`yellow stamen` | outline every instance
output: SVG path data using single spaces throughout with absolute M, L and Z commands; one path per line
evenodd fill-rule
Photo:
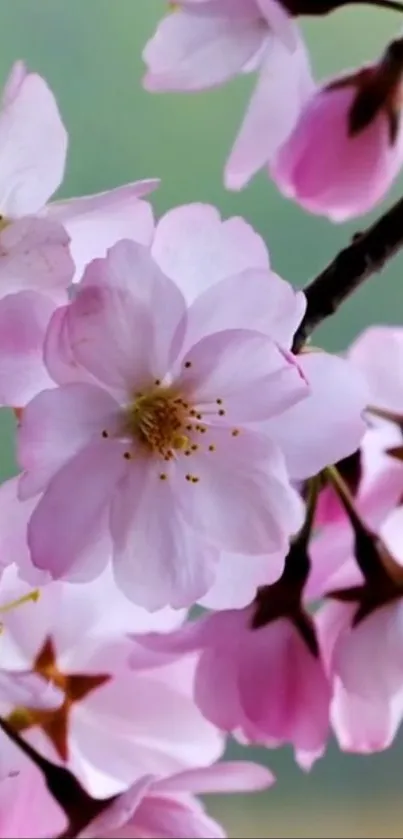
M 40 596 L 40 589 L 35 589 L 27 594 L 8 603 L 0 607 L 0 613 L 6 613 L 12 610 L 29 602 L 37 602 Z

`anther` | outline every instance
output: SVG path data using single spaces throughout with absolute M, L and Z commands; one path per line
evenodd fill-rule
M 192 476 L 191 481 L 193 483 L 198 483 L 200 479 L 198 478 L 200 477 Z
M 220 405 L 224 402 L 223 401 L 221 398 L 217 398 L 216 401 L 217 404 Z
M 197 451 L 199 448 L 200 447 L 196 444 L 192 444 L 191 449 L 193 451 Z
M 208 449 L 210 452 L 214 452 L 216 449 L 215 445 L 209 445 Z
M 218 415 L 220 416 L 224 416 L 226 412 L 224 411 L 226 410 L 221 409 L 218 411 Z
M 240 433 L 239 429 L 233 429 L 232 432 L 231 431 L 233 437 L 235 437 L 239 435 Z
M 199 412 L 196 416 L 197 419 L 201 420 L 203 417 L 204 416 L 200 413 Z
M 192 481 L 192 476 L 189 474 L 188 473 L 185 477 L 186 480 L 190 482 Z
M 107 430 L 103 430 L 102 433 L 102 437 L 106 439 L 107 438 L 109 437 L 109 434 Z
M 130 452 L 126 451 L 123 455 L 124 459 L 129 460 L 130 460 L 132 456 Z
M 186 361 L 184 365 L 185 368 L 189 369 L 192 365 L 190 361 Z
M 160 480 L 163 481 L 167 480 L 167 476 L 168 477 L 166 473 L 161 473 L 159 476 Z
M 160 379 L 156 379 L 154 382 L 155 386 L 159 386 L 161 385 L 161 381 Z

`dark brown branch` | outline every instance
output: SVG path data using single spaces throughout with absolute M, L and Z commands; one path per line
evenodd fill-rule
M 403 245 L 403 197 L 374 224 L 364 232 L 355 235 L 351 244 L 340 252 L 332 262 L 310 283 L 304 289 L 307 299 L 307 309 L 303 320 L 294 338 L 293 351 L 298 352 L 315 329 L 327 318 L 335 313 L 346 299 L 355 291 L 373 274 L 381 271 L 386 263 Z

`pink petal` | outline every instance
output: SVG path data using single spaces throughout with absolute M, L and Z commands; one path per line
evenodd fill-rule
M 225 181 L 227 188 L 237 190 L 242 189 L 259 169 L 268 163 L 293 129 L 303 105 L 313 89 L 313 85 L 307 52 L 301 39 L 293 54 L 275 37 L 271 37 L 267 44 L 259 78 L 246 115 L 226 165 L 225 174 Z
M 389 513 L 382 525 L 380 529 L 380 535 L 394 558 L 401 564 L 403 564 L 403 510 L 402 506 L 400 506 Z M 399 500 L 401 501 L 401 496 Z
M 43 350 L 44 361 L 53 381 L 60 385 L 82 382 L 97 384 L 96 379 L 81 365 L 75 360 L 71 346 L 69 328 L 70 306 L 58 306 L 50 321 L 45 338 Z
M 206 814 L 199 803 L 191 799 L 183 800 L 179 795 L 177 799 L 173 796 L 154 795 L 144 797 L 125 831 L 132 829 L 132 836 L 162 837 L 161 839 L 206 839 L 225 839 L 226 835 L 220 826 Z M 114 833 L 109 839 L 118 839 L 118 833 Z
M 272 162 L 271 175 L 287 197 L 292 197 L 311 212 L 325 215 L 337 223 L 369 211 L 383 196 L 401 167 L 403 148 L 403 133 L 399 132 L 396 143 L 390 143 L 387 114 L 382 109 L 364 130 L 351 137 L 348 131 L 348 118 L 356 92 L 355 84 L 319 88 L 307 102 L 294 129 Z
M 87 570 L 84 566 L 88 565 L 88 578 L 97 576 L 105 566 L 108 556 L 96 551 L 97 545 L 105 525 L 104 516 L 118 482 L 127 467 L 127 462 L 123 457 L 124 448 L 119 442 L 102 441 L 90 444 L 65 464 L 50 482 L 33 513 L 28 528 L 28 541 L 34 566 L 49 571 L 54 579 L 68 576 L 70 570 L 75 571 L 82 563 L 84 576 Z
M 92 376 L 106 387 L 121 401 L 129 401 L 131 395 L 141 388 L 145 382 L 152 382 L 157 375 L 162 378 L 161 371 L 153 371 L 149 351 L 152 346 L 153 328 L 151 318 L 144 305 L 123 291 L 88 285 L 81 288 L 68 313 L 68 330 L 72 359 Z
M 298 356 L 298 362 L 310 386 L 311 394 L 307 399 L 301 401 L 286 412 L 270 420 L 265 428 L 281 447 L 285 455 L 288 469 L 293 479 L 303 479 L 320 471 L 324 466 L 334 463 L 350 454 L 358 448 L 366 427 L 363 415 L 364 410 L 368 402 L 368 389 L 362 376 L 344 359 L 321 352 L 311 352 Z
M 50 204 L 47 210 L 48 216 L 62 223 L 71 238 L 71 251 L 76 270 L 74 280 L 79 281 L 85 267 L 92 259 L 105 256 L 108 249 L 121 239 L 131 239 L 145 245 L 151 245 L 154 228 L 153 212 L 150 204 L 139 199 L 156 188 L 159 182 L 155 179 L 125 185 L 102 193 Z
M 349 359 L 367 378 L 371 392 L 370 401 L 378 407 L 399 413 L 403 413 L 403 329 L 398 327 L 382 326 L 373 326 L 368 328 L 358 337 L 349 350 Z
M 45 784 L 42 774 L 33 763 L 26 758 L 21 756 L 18 762 L 18 769 L 7 777 L 3 778 L 0 784 L 0 820 L 3 837 L 12 836 L 18 839 L 41 839 L 50 835 L 57 836 L 67 829 L 66 817 L 49 792 Z
M 21 498 L 27 498 L 41 491 L 63 465 L 91 441 L 101 441 L 103 429 L 114 430 L 119 412 L 119 406 L 107 392 L 93 385 L 81 383 L 74 383 L 58 389 L 44 391 L 36 396 L 25 409 L 18 430 L 18 460 L 26 474 L 21 477 L 19 493 Z M 108 445 L 109 441 L 103 440 L 104 445 Z
M 127 789 L 128 785 L 148 774 L 164 776 L 195 766 L 205 766 L 218 758 L 223 750 L 223 739 L 213 726 L 201 715 L 191 695 L 185 695 L 171 675 L 169 684 L 158 678 L 158 672 L 137 674 L 124 670 L 120 676 L 112 679 L 100 689 L 89 694 L 81 709 L 77 706 L 74 721 L 75 737 L 88 767 L 97 766 L 106 780 L 109 774 L 109 788 L 112 782 L 116 791 Z M 96 795 L 100 795 L 100 786 L 92 772 L 91 785 Z M 177 673 L 179 681 L 182 675 L 180 668 Z
M 0 690 L 2 701 L 8 702 L 12 705 L 22 707 L 51 709 L 56 708 L 63 704 L 64 698 L 64 694 L 58 687 L 47 681 L 32 671 L 22 672 L 14 671 L 7 671 L 3 669 L 0 672 Z
M 244 270 L 251 268 L 267 270 L 269 266 L 267 248 L 262 238 L 242 219 L 237 217 L 222 221 L 217 210 L 210 205 L 190 204 L 169 211 L 158 223 L 152 249 L 153 256 L 165 274 L 175 281 L 190 304 L 198 295 L 226 277 L 240 274 Z
M 252 422 L 264 420 L 281 413 L 309 395 L 308 386 L 293 355 L 284 352 L 269 338 L 258 332 L 239 329 L 233 329 L 216 333 L 201 340 L 191 348 L 181 362 L 182 371 L 176 383 L 190 398 L 208 423 L 234 425 L 240 422 Z M 222 420 L 220 410 L 226 411 Z
M 303 509 L 300 497 L 290 485 L 280 450 L 265 436 L 243 429 L 239 436 L 233 437 L 227 429 L 210 429 L 206 435 L 206 445 L 190 457 L 178 460 L 175 490 L 185 518 L 203 537 L 224 550 L 247 554 L 260 554 L 286 550 L 290 535 L 296 533 L 302 525 Z M 185 480 L 185 475 L 188 471 L 200 479 L 197 484 Z M 207 449 L 209 445 L 216 447 L 213 453 Z
M 394 701 L 388 702 L 383 698 L 373 696 L 369 699 L 350 693 L 344 689 L 343 684 L 337 680 L 334 689 L 334 694 L 331 711 L 331 719 L 333 730 L 340 748 L 344 751 L 363 754 L 372 754 L 386 749 L 392 744 L 401 721 L 402 713 L 402 695 L 398 696 L 396 703 Z
M 127 396 L 143 386 L 144 382 L 163 377 L 177 351 L 176 342 L 180 342 L 181 332 L 178 328 L 182 321 L 184 327 L 185 305 L 182 295 L 173 282 L 164 276 L 151 257 L 147 248 L 126 240 L 117 244 L 109 251 L 106 259 L 93 262 L 86 271 L 83 282 L 83 286 L 71 308 L 69 323 L 70 342 L 75 359 L 100 380 Z
M 284 553 L 260 556 L 247 556 L 221 552 L 216 572 L 216 577 L 212 586 L 205 596 L 199 601 L 200 605 L 212 610 L 233 609 L 240 609 L 249 605 L 254 598 L 259 586 L 273 583 L 279 578 L 284 566 Z
M 125 482 L 121 484 L 113 503 L 111 523 L 111 528 L 114 545 L 114 571 L 116 580 L 122 591 L 136 603 L 152 611 L 168 605 L 178 608 L 191 605 L 204 595 L 213 582 L 217 552 L 202 542 L 182 518 L 174 492 L 169 471 L 150 463 L 134 460 Z M 168 475 L 166 480 L 160 480 L 161 471 Z
M 22 408 L 36 393 L 53 385 L 43 362 L 43 344 L 46 331 L 54 306 L 51 300 L 38 293 L 28 291 L 10 295 L 0 300 L 0 351 L 2 359 L 0 370 L 0 404 Z
M 100 837 L 108 838 L 115 835 L 115 831 L 125 829 L 126 839 L 128 830 L 127 823 L 132 817 L 142 799 L 146 794 L 153 782 L 153 775 L 146 775 L 141 778 L 126 791 L 120 795 L 98 816 L 79 834 L 79 839 L 96 839 Z M 120 839 L 117 835 L 116 839 Z
M 316 755 L 324 750 L 328 735 L 330 690 L 320 659 L 313 656 L 297 631 L 287 619 L 281 619 L 262 629 L 249 634 L 240 669 L 239 684 L 244 713 L 260 733 L 260 737 L 274 740 L 280 743 L 291 742 L 296 750 Z
M 28 74 L 28 71 L 25 64 L 22 60 L 17 60 L 12 66 L 11 70 L 4 86 L 2 94 L 2 106 L 5 107 L 13 102 L 20 90 L 22 85 Z
M 303 292 L 296 292 L 291 285 L 283 280 L 276 273 L 252 268 L 219 281 L 200 294 L 190 307 L 188 315 L 188 336 L 192 338 L 194 343 L 209 334 L 229 329 L 249 329 L 258 331 L 268 335 L 286 349 L 291 347 L 294 334 L 303 316 L 306 306 L 306 300 Z
M 275 781 L 273 774 L 265 767 L 250 761 L 225 761 L 200 769 L 190 769 L 155 784 L 155 788 L 165 792 L 185 791 L 197 794 L 242 792 L 264 789 L 272 785 Z
M 356 627 L 346 629 L 337 640 L 332 657 L 332 667 L 348 692 L 365 698 L 377 700 L 383 697 L 389 697 L 403 688 L 403 663 L 402 644 L 403 618 L 400 602 L 396 601 L 377 610 Z
M 258 52 L 266 36 L 266 32 L 256 12 L 248 21 L 245 16 L 239 17 L 205 15 L 193 13 L 191 9 L 177 10 L 163 19 L 159 25 L 156 32 L 143 51 L 143 57 L 148 69 L 143 81 L 144 87 L 149 90 L 197 90 L 221 84 L 240 72 L 245 64 Z
M 65 292 L 72 279 L 74 267 L 69 250 L 69 237 L 60 224 L 41 218 L 26 217 L 9 225 L 0 232 L 0 296 L 22 290 L 31 289 L 48 294 L 58 302 L 65 302 L 66 296 Z
M 282 4 L 276 0 L 257 0 L 257 4 L 266 19 L 270 29 L 282 42 L 288 49 L 292 52 L 298 47 L 298 32 L 292 20 Z
M 21 502 L 17 496 L 18 484 L 18 478 L 13 478 L 0 485 L 0 556 L 4 567 L 12 563 L 16 563 L 21 577 L 33 586 L 41 585 L 47 582 L 47 576 L 45 572 L 38 571 L 32 564 L 27 542 L 27 529 L 29 520 L 36 504 L 36 499 Z
M 0 116 L 0 154 L 2 162 L 0 181 L 0 205 L 2 214 L 11 218 L 27 215 L 39 211 L 60 184 L 63 178 L 67 148 L 67 134 L 61 119 L 55 98 L 46 83 L 39 75 L 31 73 L 24 76 L 18 69 L 18 79 L 15 74 L 6 93 L 6 101 Z

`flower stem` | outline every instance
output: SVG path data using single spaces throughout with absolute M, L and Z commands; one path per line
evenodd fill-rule
M 354 292 L 373 274 L 379 272 L 403 245 L 403 197 L 395 205 L 367 230 L 354 236 L 350 245 L 343 249 L 327 267 L 303 289 L 307 299 L 307 307 L 305 315 L 294 337 L 293 351 L 298 352 L 315 329 L 326 319 L 337 312 L 346 299 Z

